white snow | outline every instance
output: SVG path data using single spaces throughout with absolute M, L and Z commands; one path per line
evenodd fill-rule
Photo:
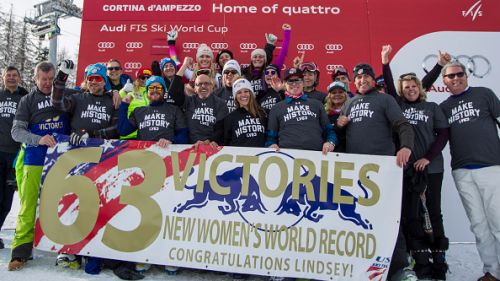
M 10 260 L 10 252 L 11 242 L 14 232 L 16 215 L 19 209 L 19 202 L 16 194 L 12 210 L 5 222 L 3 228 L 0 232 L 0 236 L 4 241 L 6 248 L 0 250 L 0 280 L 11 281 L 69 281 L 92 280 L 104 280 L 111 281 L 120 280 L 111 270 L 105 269 L 98 275 L 88 275 L 82 270 L 77 270 L 65 269 L 55 266 L 56 253 L 37 251 L 34 252 L 34 260 L 28 262 L 28 265 L 20 271 L 10 272 L 7 269 L 7 265 Z M 447 276 L 447 280 L 460 281 L 465 280 L 476 280 L 483 275 L 482 270 L 482 265 L 474 243 L 453 243 L 447 253 L 447 257 L 450 268 Z M 169 276 L 159 267 L 147 271 L 143 280 L 174 280 L 178 281 L 197 280 L 233 280 L 228 275 L 215 272 L 185 269 L 175 276 Z M 254 276 L 248 281 L 257 280 L 267 280 L 267 278 L 258 276 Z

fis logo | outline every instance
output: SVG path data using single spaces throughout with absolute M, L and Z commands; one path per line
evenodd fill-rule
M 327 213 L 336 212 L 339 218 L 367 230 L 373 229 L 372 224 L 356 211 L 358 199 L 349 192 L 341 189 L 341 195 L 353 198 L 353 204 L 333 203 L 333 183 L 328 182 L 326 203 L 308 198 L 305 185 L 300 185 L 298 199 L 292 198 L 293 186 L 291 178 L 284 182 L 286 184 L 281 195 L 277 198 L 271 198 L 262 195 L 258 181 L 251 173 L 248 178 L 248 190 L 244 196 L 242 184 L 245 178 L 243 167 L 236 167 L 215 176 L 215 179 L 220 186 L 228 187 L 229 193 L 220 195 L 212 190 L 210 180 L 203 181 L 203 191 L 197 191 L 197 185 L 191 186 L 186 185 L 186 189 L 192 191 L 192 198 L 177 204 L 173 211 L 177 213 L 182 213 L 194 208 L 202 209 L 210 205 L 217 208 L 222 215 L 238 214 L 248 223 L 253 224 L 268 220 L 270 216 L 278 216 L 283 225 L 293 226 L 305 219 L 314 222 L 319 222 Z M 294 158 L 282 152 L 269 151 L 258 154 L 259 158 L 274 157 L 278 153 L 285 157 Z M 316 175 L 311 180 L 312 186 L 320 186 L 320 177 Z M 358 186 L 363 190 L 364 194 L 368 194 L 365 187 L 358 181 Z M 320 192 L 319 188 L 314 191 L 316 199 L 320 198 Z M 307 177 L 308 172 L 303 167 L 301 177 Z
M 462 13 L 462 15 L 464 18 L 471 17 L 473 22 L 479 15 L 480 18 L 483 14 L 483 12 L 481 10 L 482 5 L 481 1 L 483 0 L 480 0 L 476 2 L 467 10 L 463 10 Z

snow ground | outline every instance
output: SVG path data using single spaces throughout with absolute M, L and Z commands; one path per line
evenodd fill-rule
M 5 242 L 6 248 L 0 250 L 0 281 L 70 281 L 99 280 L 116 281 L 121 280 L 110 270 L 104 270 L 98 275 L 88 275 L 82 270 L 75 270 L 65 269 L 55 266 L 56 253 L 37 251 L 34 252 L 34 260 L 29 262 L 27 266 L 23 270 L 15 272 L 8 272 L 7 265 L 10 260 L 10 254 L 11 242 L 14 232 L 16 215 L 19 209 L 19 204 L 16 193 L 12 210 L 5 222 L 4 227 L 0 232 L 0 236 Z M 482 264 L 478 255 L 475 244 L 469 243 L 463 244 L 455 243 L 450 246 L 447 257 L 450 268 L 446 280 L 461 281 L 475 280 L 483 275 L 482 270 Z M 214 272 L 185 269 L 176 276 L 168 276 L 161 268 L 153 268 L 146 273 L 146 277 L 142 280 L 169 280 L 184 281 L 193 280 L 197 281 L 218 280 L 233 280 L 228 275 Z M 263 280 L 267 280 L 266 277 L 255 276 L 248 279 L 248 281 Z

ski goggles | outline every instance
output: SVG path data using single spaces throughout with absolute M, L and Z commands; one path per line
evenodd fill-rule
M 87 79 L 88 82 L 95 82 L 99 83 L 104 81 L 104 78 L 102 76 L 96 75 L 91 75 L 93 76 L 88 76 Z
M 197 70 L 196 74 L 197 76 L 202 75 L 210 75 L 211 73 L 211 69 L 207 68 L 203 68 L 205 69 L 201 69 Z
M 317 67 L 315 63 L 311 62 L 309 63 L 304 63 L 300 65 L 300 70 L 304 72 L 307 71 L 311 72 L 315 72 L 317 71 Z

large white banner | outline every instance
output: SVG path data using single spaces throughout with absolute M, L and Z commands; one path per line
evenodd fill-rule
M 401 199 L 402 170 L 395 165 L 395 157 L 328 153 L 325 157 L 319 152 L 283 149 L 279 152 L 262 148 L 223 147 L 219 149 L 202 147 L 198 150 L 186 145 L 173 145 L 165 150 L 150 142 L 89 140 L 86 147 L 73 148 L 61 139 L 55 149 L 49 150 L 44 171 L 35 243 L 37 248 L 43 250 L 175 266 L 263 275 L 311 278 L 327 280 L 385 280 L 398 231 Z

